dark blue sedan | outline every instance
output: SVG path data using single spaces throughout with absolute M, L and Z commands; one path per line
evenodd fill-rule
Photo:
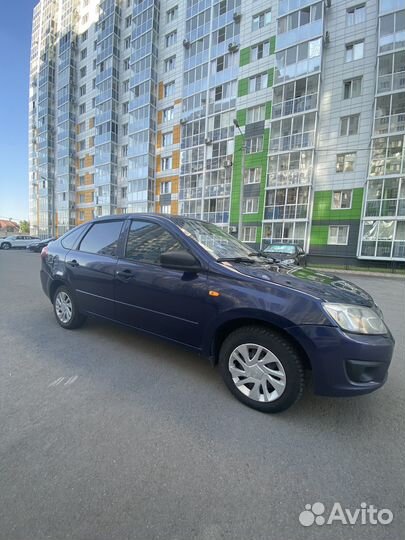
M 277 412 L 287 409 L 299 399 L 304 389 L 304 369 L 312 369 L 315 393 L 331 396 L 352 396 L 371 392 L 384 385 L 395 342 L 383 320 L 382 313 L 368 294 L 354 284 L 329 275 L 275 261 L 252 252 L 248 247 L 213 224 L 183 217 L 146 214 L 129 214 L 104 217 L 77 227 L 51 243 L 42 252 L 41 280 L 43 289 L 52 302 L 57 322 L 65 329 L 78 328 L 88 315 L 110 320 L 183 345 L 209 358 L 213 365 L 218 364 L 225 383 L 233 394 L 246 405 L 264 412 Z

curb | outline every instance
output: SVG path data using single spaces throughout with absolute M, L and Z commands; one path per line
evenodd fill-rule
M 313 268 L 309 265 L 308 267 L 316 271 L 320 271 L 325 272 L 341 274 L 348 274 L 354 276 L 364 276 L 382 278 L 405 279 L 405 274 L 386 273 L 380 272 L 356 271 L 347 270 L 341 269 L 321 268 L 319 267 Z

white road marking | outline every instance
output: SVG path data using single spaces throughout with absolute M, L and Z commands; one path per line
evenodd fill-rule
M 48 387 L 51 387 L 56 386 L 64 380 L 64 377 L 61 377 L 57 379 L 48 385 Z
M 49 384 L 48 387 L 54 387 L 62 383 L 64 383 L 64 386 L 68 386 L 74 383 L 78 378 L 77 374 L 73 376 L 69 377 L 60 377 Z
M 76 375 L 71 377 L 63 384 L 66 386 L 72 384 L 77 380 L 78 376 Z

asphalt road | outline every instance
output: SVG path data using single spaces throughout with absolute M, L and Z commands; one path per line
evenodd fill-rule
M 352 279 L 373 294 L 397 340 L 395 355 L 386 386 L 374 394 L 352 399 L 331 399 L 312 396 L 309 382 L 303 400 L 282 415 L 265 415 L 245 407 L 232 397 L 208 362 L 178 348 L 106 323 L 90 321 L 78 331 L 65 331 L 55 323 L 50 303 L 42 293 L 39 282 L 39 254 L 0 251 L 0 540 L 105 540 L 146 539 L 183 540 L 252 539 L 281 540 L 310 539 L 400 540 L 405 529 L 404 507 L 405 463 L 404 441 L 405 395 L 405 280 L 361 277 Z M 335 501 L 354 511 L 362 502 L 393 511 L 395 520 L 389 525 L 330 525 L 303 527 L 297 518 L 306 504 L 320 501 L 330 510 Z

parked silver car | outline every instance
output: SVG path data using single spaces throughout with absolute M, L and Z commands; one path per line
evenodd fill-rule
M 32 236 L 28 235 L 12 235 L 0 240 L 0 249 L 5 249 L 5 250 L 13 248 L 26 248 L 28 245 L 37 240 L 39 241 L 39 237 Z

